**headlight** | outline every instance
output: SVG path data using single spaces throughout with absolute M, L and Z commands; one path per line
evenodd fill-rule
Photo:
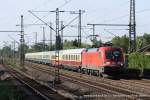
M 110 62 L 104 62 L 104 64 L 110 64 Z

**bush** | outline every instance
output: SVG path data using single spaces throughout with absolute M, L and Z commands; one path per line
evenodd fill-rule
M 144 68 L 149 69 L 150 69 L 150 57 L 145 55 L 144 53 L 132 53 L 131 55 L 130 53 L 128 60 L 129 58 L 129 62 L 128 65 L 129 63 L 129 68 L 138 69 L 143 70 Z

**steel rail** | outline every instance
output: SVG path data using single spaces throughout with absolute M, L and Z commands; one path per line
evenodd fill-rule
M 69 79 L 73 81 L 80 82 L 80 83 L 88 85 L 92 87 L 97 88 L 99 87 L 101 89 L 105 90 L 105 91 L 117 94 L 121 94 L 132 95 L 145 95 L 143 94 L 138 92 L 134 92 L 126 89 L 123 89 L 119 87 L 114 87 L 107 84 L 94 82 L 88 81 L 84 79 L 80 79 L 82 78 L 78 79 L 77 76 L 66 75 L 61 73 L 60 72 L 62 78 L 63 77 L 65 76 L 65 79 L 67 77 Z M 35 67 L 33 68 L 35 69 L 46 72 L 47 73 L 48 73 L 52 74 L 49 72 L 53 72 L 54 71 L 46 69 L 39 67 L 41 68 L 37 67 L 39 68 Z M 98 86 L 95 86 L 96 85 Z
M 19 71 L 9 67 L 7 67 L 6 66 L 4 67 L 8 69 L 10 74 L 16 79 L 20 82 L 25 85 L 31 89 L 40 96 L 44 99 L 47 100 L 52 100 L 51 97 L 51 95 L 49 94 L 45 94 L 43 90 L 42 92 L 39 90 L 38 89 L 40 86 L 40 89 L 45 88 L 47 88 L 46 90 L 49 90 L 49 91 L 54 93 L 56 91 L 53 91 L 48 88 L 36 82 L 36 81 L 27 77 Z M 30 85 L 32 84 L 33 85 L 34 84 L 35 86 L 36 87 L 32 86 Z M 69 99 L 67 98 L 66 98 L 67 100 Z M 34 83 L 30 83 L 33 82 L 34 82 Z M 38 86 L 37 88 L 36 86 L 37 86 Z M 61 97 L 63 97 L 62 95 Z M 26 79 L 28 80 L 25 80 Z

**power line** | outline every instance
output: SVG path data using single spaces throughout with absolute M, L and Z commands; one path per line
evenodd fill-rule
M 127 24 L 86 24 L 88 25 L 101 26 L 130 26 Z
M 40 18 L 33 13 L 33 12 L 29 10 L 28 12 L 32 14 L 32 15 L 38 19 L 46 25 L 50 27 L 53 31 L 57 31 L 48 24 Z
M 44 2 L 39 5 L 37 5 L 37 7 L 32 8 L 34 9 L 39 8 L 46 5 L 52 1 L 54 0 L 48 0 Z
M 74 0 L 65 0 L 65 3 L 58 7 L 59 9 L 65 6 L 71 2 L 72 1 Z
M 126 5 L 129 4 L 129 1 L 126 1 L 120 4 L 117 7 L 115 7 L 116 10 L 114 10 L 114 6 L 113 9 L 112 8 L 110 10 L 112 10 L 112 11 L 110 11 L 108 15 L 110 15 L 110 13 L 112 13 L 117 10 L 117 11 L 120 10 L 120 6 L 121 6 L 121 9 L 123 5 Z M 95 18 L 93 20 L 91 20 L 92 22 L 98 19 L 100 16 L 97 17 Z M 118 19 L 118 17 L 117 18 L 110 19 L 110 20 L 113 20 L 113 19 Z M 121 17 L 122 18 L 123 16 L 126 16 L 126 15 L 121 16 L 119 18 Z M 93 12 L 96 12 L 95 10 L 94 11 L 92 11 L 92 14 Z M 105 22 L 105 21 L 102 21 L 102 22 Z M 104 15 L 103 17 L 105 17 Z M 118 7 L 119 7 L 119 10 Z M 107 20 L 106 21 L 107 22 Z M 117 9 L 116 8 L 117 8 Z M 108 10 L 109 10 L 109 9 Z M 109 20 L 108 21 L 109 21 Z
M 48 13 L 48 14 L 41 17 L 41 19 L 43 19 L 47 17 L 49 17 L 47 16 L 51 14 L 52 13 Z M 38 20 L 33 23 L 34 24 L 35 24 L 40 20 Z
M 114 18 L 103 21 L 103 22 L 107 22 L 119 20 L 126 17 L 129 17 L 129 14 L 127 14 Z M 150 8 L 145 9 L 141 10 L 140 10 L 135 13 L 138 14 L 145 12 L 150 11 Z

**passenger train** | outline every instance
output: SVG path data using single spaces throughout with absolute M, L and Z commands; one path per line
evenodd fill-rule
M 60 50 L 59 52 L 59 56 L 56 56 L 56 51 L 39 52 L 33 53 L 28 53 L 25 55 L 25 59 L 28 61 L 30 61 L 38 63 L 54 65 L 57 65 L 58 63 L 59 62 L 60 67 L 63 68 L 71 69 L 82 72 L 87 73 L 89 74 L 94 73 L 101 75 L 107 74 L 105 75 L 119 74 L 121 71 L 123 67 L 124 61 L 123 53 L 121 48 L 118 48 L 109 46 L 107 47 L 91 48 L 87 49 L 83 48 L 82 49 L 78 49 Z M 59 61 L 58 60 L 59 58 Z

